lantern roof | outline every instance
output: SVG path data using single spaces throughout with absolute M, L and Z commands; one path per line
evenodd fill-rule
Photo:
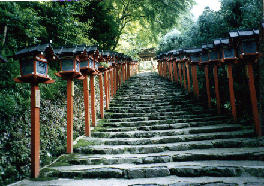
M 77 55 L 77 46 L 73 47 L 68 46 L 64 46 L 60 48 L 54 50 L 55 54 L 59 55 L 60 56 L 74 56 L 76 53 Z M 78 51 L 79 54 L 81 52 L 79 51 Z
M 95 45 L 91 46 L 86 46 L 86 52 L 89 54 L 93 53 L 98 50 L 98 47 Z
M 16 59 L 21 57 L 31 55 L 35 55 L 41 53 L 45 53 L 45 55 L 49 57 L 54 56 L 54 52 L 50 44 L 40 44 L 38 45 L 26 48 L 23 49 L 17 52 L 14 56 Z
M 187 49 L 183 51 L 187 54 L 196 54 L 202 52 L 202 48 L 195 48 L 191 49 Z
M 256 36 L 254 35 L 259 35 L 259 30 L 251 30 L 247 29 L 249 30 L 243 30 L 233 31 L 229 32 L 230 39 L 231 38 L 248 38 Z
M 106 50 L 104 51 L 103 49 L 102 53 L 103 57 L 107 57 L 110 56 L 110 58 L 113 54 L 112 51 Z
M 220 39 L 216 39 L 215 38 L 214 43 L 215 46 L 224 45 L 229 45 L 230 43 L 229 38 L 218 38 Z
M 2 58 L 4 57 L 0 55 L 0 62 L 4 63 L 8 61 L 4 58 Z
M 86 45 L 77 45 L 76 48 L 76 53 L 84 53 L 82 52 L 86 51 Z

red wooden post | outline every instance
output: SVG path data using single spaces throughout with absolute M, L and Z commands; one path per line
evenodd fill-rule
M 170 76 L 172 83 L 173 81 L 173 63 L 174 62 L 170 61 Z
M 199 85 L 197 77 L 197 65 L 195 65 L 194 68 L 194 75 L 195 81 L 196 91 L 196 95 L 198 99 L 199 96 Z
M 131 71 L 130 73 L 131 69 L 131 63 L 128 63 L 128 77 L 129 79 L 131 75 Z
M 83 87 L 84 99 L 85 115 L 85 135 L 89 137 L 91 136 L 90 127 L 90 120 L 89 105 L 89 88 L 88 77 L 86 74 L 85 77 L 83 81 Z
M 235 102 L 235 98 L 234 91 L 233 82 L 232 69 L 232 65 L 230 64 L 228 64 L 227 69 L 228 67 L 227 72 L 228 70 L 229 87 L 230 101 L 232 109 L 233 120 L 234 119 L 236 122 L 237 118 L 236 107 Z
M 115 65 L 113 73 L 114 77 L 114 96 L 116 94 L 117 86 L 117 68 Z
M 122 64 L 122 73 L 123 77 L 122 78 L 124 84 L 126 79 L 125 74 L 126 76 L 125 68 L 125 64 Z
M 108 80 L 107 75 L 108 77 L 108 71 L 105 71 L 104 74 L 104 87 L 105 93 L 106 105 L 106 109 L 109 109 L 109 104 L 108 97 L 109 99 L 108 94 Z
M 31 84 L 31 171 L 32 169 L 31 174 L 33 178 L 37 178 L 39 176 L 40 166 L 40 92 L 39 88 L 37 84 Z
M 186 64 L 187 74 L 188 88 L 188 90 L 189 94 L 191 90 L 190 89 L 190 83 L 191 85 L 190 79 L 190 75 L 188 61 Z
M 196 92 L 195 79 L 194 69 L 194 65 L 192 63 L 191 68 L 192 77 L 193 85 L 193 92 L 194 96 L 196 96 Z
M 95 98 L 95 90 L 94 81 L 95 75 L 91 74 L 93 75 L 90 75 L 90 79 L 91 93 L 91 106 L 92 122 L 92 126 L 95 127 L 96 125 L 96 113 Z
M 208 107 L 211 108 L 211 101 L 210 88 L 210 84 L 208 74 L 208 65 L 205 65 L 204 70 L 206 82 L 207 97 L 208 99 Z
M 184 89 L 187 89 L 186 82 L 185 68 L 185 61 L 182 65 L 182 68 L 184 80 Z
M 179 61 L 178 65 L 179 73 L 180 81 L 180 85 L 182 85 L 182 80 L 181 67 L 181 63 Z
M 120 88 L 122 84 L 122 65 L 121 65 L 118 72 L 119 81 L 119 85 L 118 88 Z
M 174 76 L 174 81 L 177 82 L 178 82 L 178 78 L 177 67 L 176 61 L 173 62 Z
M 217 65 L 214 65 L 213 72 L 214 76 L 215 90 L 216 97 L 217 107 L 217 111 L 219 115 L 221 112 L 221 107 L 220 103 L 221 104 L 219 91 L 218 78 L 218 70 Z
M 67 82 L 67 153 L 71 154 L 72 152 L 73 154 L 73 105 L 74 87 L 74 83 L 72 79 L 68 79 Z
M 104 93 L 103 86 L 102 73 L 100 73 L 98 74 L 99 82 L 100 96 L 100 114 L 102 120 L 104 117 Z
M 111 88 L 111 97 L 113 97 L 114 93 L 114 83 L 113 76 L 114 70 L 112 69 L 114 68 L 110 69 L 110 74 Z
M 254 78 L 253 66 L 250 62 L 247 66 L 248 76 L 248 81 L 250 93 L 251 104 L 252 106 L 252 110 L 255 126 L 257 135 L 260 136 L 262 135 L 260 122 L 258 110 L 257 101 L 255 85 Z

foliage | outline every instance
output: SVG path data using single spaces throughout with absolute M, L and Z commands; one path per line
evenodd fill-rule
M 193 3 L 193 0 L 168 0 L 164 1 L 148 0 L 136 1 L 138 0 L 106 0 L 103 2 L 110 12 L 110 14 L 114 16 L 118 26 L 118 31 L 120 34 L 115 38 L 113 48 L 117 46 L 121 38 L 122 41 L 122 34 L 127 33 L 123 31 L 125 31 L 126 27 L 130 27 L 136 24 L 141 25 L 141 30 L 135 34 L 137 38 L 140 43 L 144 43 L 146 41 L 152 41 L 157 43 L 158 36 L 174 26 L 176 24 L 178 24 L 178 19 L 181 14 L 190 9 Z M 130 33 L 135 32 L 132 30 L 126 30 Z M 145 32 L 150 34 L 142 34 Z
M 245 28 L 254 29 L 258 28 L 261 21 L 261 2 L 257 0 L 221 0 L 221 9 L 218 11 L 214 11 L 207 7 L 205 9 L 202 15 L 198 18 L 197 22 L 191 21 L 191 15 L 184 15 L 181 19 L 181 28 L 177 29 L 182 33 L 175 33 L 173 30 L 164 35 L 159 45 L 159 51 L 166 51 L 174 49 L 181 48 L 200 47 L 202 43 L 210 43 L 213 39 L 222 37 L 220 38 L 228 37 L 228 32 L 232 30 L 245 29 Z

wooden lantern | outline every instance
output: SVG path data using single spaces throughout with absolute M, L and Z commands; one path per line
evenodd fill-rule
M 80 60 L 79 56 L 83 51 L 82 52 L 80 51 L 77 52 L 77 46 L 75 47 L 61 47 L 60 49 L 56 49 L 54 50 L 57 55 L 59 56 L 60 60 L 60 71 L 57 75 L 61 77 L 64 76 L 68 76 L 73 78 L 76 77 L 81 76 L 80 69 Z
M 54 60 L 55 56 L 50 44 L 42 44 L 44 45 L 39 45 L 21 50 L 15 54 L 14 58 L 19 59 L 20 63 L 20 77 L 15 78 L 14 81 L 20 83 L 31 83 L 31 174 L 33 178 L 39 177 L 40 167 L 40 122 L 39 124 L 40 118 L 40 92 L 38 84 L 41 83 L 46 83 L 46 84 L 55 82 L 48 76 L 48 61 Z
M 93 55 L 96 54 L 97 48 L 97 46 L 86 46 L 83 53 L 84 54 L 82 59 L 81 60 L 80 66 L 82 74 L 85 71 L 91 72 L 95 72 L 95 64 L 93 59 Z
M 214 40 L 214 45 L 216 46 L 218 51 L 220 55 L 219 56 L 220 61 L 223 62 L 227 62 L 236 61 L 237 59 L 237 52 L 235 48 L 232 44 L 228 38 L 226 39 L 218 39 Z
M 207 44 L 207 48 L 209 57 L 209 62 L 218 62 L 220 58 L 220 54 L 218 50 L 215 46 L 214 44 Z
M 258 53 L 258 44 L 259 30 L 243 30 L 239 31 L 235 31 L 229 32 L 229 35 L 231 39 L 236 45 L 238 50 L 238 54 L 239 56 L 250 55 L 257 55 Z
M 39 45 L 21 50 L 14 55 L 15 59 L 19 59 L 20 65 L 20 77 L 16 78 L 15 81 L 17 82 L 34 83 L 50 83 L 54 82 L 49 78 L 48 73 L 48 61 L 53 59 L 54 55 L 54 53 L 52 47 L 48 44 L 41 44 L 43 45 Z
M 185 50 L 185 52 L 187 55 L 188 57 L 189 55 L 189 59 L 191 63 L 200 63 L 201 61 L 201 57 L 202 49 L 194 48 L 196 49 L 191 49 Z

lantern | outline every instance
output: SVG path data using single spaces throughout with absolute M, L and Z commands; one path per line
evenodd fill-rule
M 196 49 L 191 49 L 185 50 L 185 52 L 189 57 L 190 62 L 193 63 L 197 63 L 201 62 L 201 55 L 202 49 L 200 49 L 194 48 Z
M 78 54 L 82 54 L 81 53 L 79 50 L 77 54 L 77 46 L 75 47 L 63 47 L 59 49 L 56 49 L 54 50 L 56 54 L 60 57 L 60 72 L 65 72 L 63 73 L 72 72 L 80 72 L 80 60 Z
M 243 30 L 241 31 L 235 31 L 229 32 L 230 37 L 234 43 L 235 43 L 238 48 L 238 54 L 241 55 L 254 55 L 258 53 L 258 42 L 259 30 Z
M 219 59 L 223 62 L 228 61 L 237 60 L 236 54 L 237 54 L 235 47 L 233 46 L 229 39 L 216 39 L 215 41 L 214 39 L 214 44 L 217 48 L 219 53 Z
M 86 46 L 86 56 L 85 60 L 81 61 L 81 70 L 86 69 L 90 69 L 88 70 L 94 71 L 95 69 L 95 64 L 93 58 L 93 57 L 97 52 L 97 46 Z
M 207 44 L 207 48 L 209 57 L 209 62 L 217 62 L 220 58 L 220 54 L 218 50 L 215 46 L 214 44 Z
M 15 59 L 19 59 L 20 65 L 20 75 L 21 77 L 15 79 L 15 81 L 20 82 L 26 82 L 30 83 L 33 81 L 35 81 L 39 83 L 45 82 L 51 80 L 48 75 L 48 60 L 52 60 L 54 56 L 54 53 L 52 47 L 48 44 L 41 44 L 43 45 L 38 45 L 33 47 L 27 48 L 21 50 L 14 55 Z

